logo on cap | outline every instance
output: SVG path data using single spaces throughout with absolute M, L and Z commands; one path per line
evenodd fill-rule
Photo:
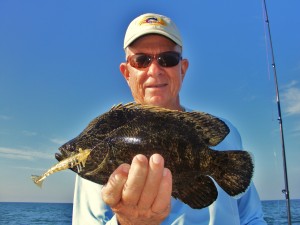
M 161 25 L 166 26 L 166 22 L 161 18 L 152 16 L 149 16 L 142 18 L 140 22 L 139 21 L 139 25 Z

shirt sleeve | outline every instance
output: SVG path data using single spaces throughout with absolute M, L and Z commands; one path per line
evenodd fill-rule
M 261 202 L 258 193 L 252 181 L 250 186 L 247 190 L 245 194 L 241 195 L 243 196 L 237 200 L 240 222 L 241 225 L 267 225 L 263 217 L 263 212 Z M 223 142 L 222 142 L 216 147 L 219 149 L 226 149 L 225 146 L 227 147 L 228 150 L 242 150 L 243 148 L 242 141 L 239 133 L 237 129 L 228 121 L 224 120 L 229 127 L 230 128 L 230 132 Z
M 77 175 L 76 177 L 74 195 L 73 204 L 73 208 L 72 225 L 81 225 L 85 224 L 94 225 L 102 225 L 106 224 L 113 225 L 118 225 L 117 221 L 110 207 L 105 204 L 102 199 L 101 194 L 102 185 L 100 185 L 82 178 Z
M 240 221 L 242 225 L 265 225 L 267 224 L 264 219 L 263 216 L 262 205 L 255 187 L 252 182 L 250 187 L 246 193 L 239 199 L 238 200 L 238 206 L 240 218 Z

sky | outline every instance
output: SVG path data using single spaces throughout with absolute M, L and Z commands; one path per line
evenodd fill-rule
M 270 50 L 263 10 L 262 0 L 241 1 L 237 0 L 218 1 L 206 0 L 197 1 L 189 0 L 184 1 L 164 0 L 143 1 L 53 0 L 49 1 L 27 0 L 0 0 L 0 201 L 35 202 L 72 202 L 74 188 L 75 174 L 70 170 L 54 174 L 45 181 L 42 190 L 34 185 L 30 178 L 32 174 L 41 174 L 57 162 L 54 155 L 62 144 L 77 136 L 93 118 L 109 110 L 114 104 L 132 102 L 131 93 L 119 70 L 119 64 L 124 61 L 123 40 L 126 28 L 131 20 L 142 13 L 154 12 L 166 15 L 172 18 L 180 29 L 184 44 L 183 57 L 189 59 L 190 65 L 180 95 L 181 103 L 188 108 L 209 113 L 230 120 L 241 133 L 244 149 L 252 153 L 255 163 L 254 182 L 262 200 L 285 199 L 281 191 L 284 187 L 282 152 L 274 80 Z M 281 104 L 290 196 L 293 199 L 300 199 L 300 78 L 300 18 L 299 14 L 300 2 L 296 0 L 288 1 L 267 1 Z

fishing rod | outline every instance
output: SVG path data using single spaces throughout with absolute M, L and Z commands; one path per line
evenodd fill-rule
M 263 0 L 264 12 L 265 17 L 265 21 L 267 25 L 268 31 L 268 35 L 272 60 L 272 65 L 275 83 L 276 93 L 276 98 L 278 113 L 278 118 L 280 129 L 281 141 L 282 153 L 283 163 L 284 175 L 285 189 L 282 190 L 282 192 L 285 196 L 286 200 L 287 212 L 288 224 L 291 225 L 291 215 L 290 204 L 289 189 L 288 182 L 287 167 L 285 149 L 284 135 L 283 128 L 283 123 L 281 113 L 280 98 L 278 84 L 276 69 L 274 54 L 271 35 L 270 26 L 267 9 L 266 2 L 266 0 Z

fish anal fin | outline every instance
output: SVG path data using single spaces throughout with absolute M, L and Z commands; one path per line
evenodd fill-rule
M 204 208 L 208 206 L 214 202 L 217 198 L 218 194 L 216 187 L 213 181 L 210 177 L 204 175 L 200 175 L 189 179 L 192 182 L 187 182 L 187 179 L 183 179 L 177 180 L 174 181 L 174 188 L 172 194 L 173 197 L 177 198 L 183 202 L 189 205 L 191 208 L 198 209 Z

